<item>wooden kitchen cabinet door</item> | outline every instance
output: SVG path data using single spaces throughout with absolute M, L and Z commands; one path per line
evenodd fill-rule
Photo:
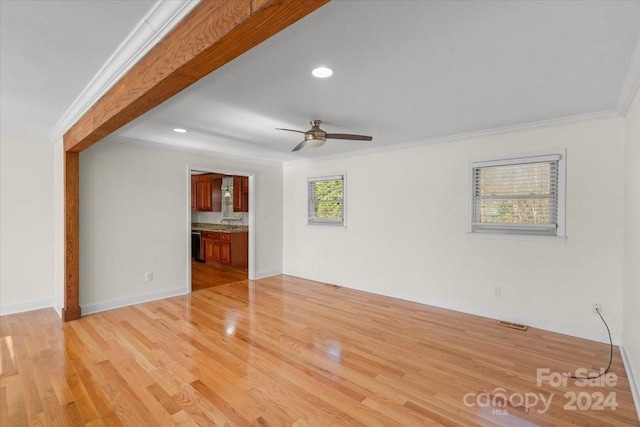
M 243 184 L 242 177 L 238 176 L 233 176 L 233 212 L 242 212 L 242 186 Z
M 231 264 L 231 243 L 229 242 L 219 242 L 219 261 L 224 264 Z
M 212 183 L 210 177 L 198 177 L 198 188 L 199 198 L 198 211 L 212 211 Z
M 249 186 L 248 185 L 248 177 L 234 176 L 233 197 L 233 208 L 234 212 L 248 212 L 249 208 L 248 197 Z
M 219 241 L 215 241 L 213 242 L 212 251 L 212 260 L 215 261 L 220 261 L 221 249 L 221 245 Z
M 203 238 L 204 254 L 204 258 L 206 262 L 209 262 L 214 261 L 214 251 L 215 241 L 211 239 L 205 238 L 204 240 Z
M 222 179 L 223 178 L 220 177 L 211 179 L 211 211 L 216 212 L 222 212 Z
M 248 212 L 249 210 L 249 177 L 243 177 L 243 187 L 242 196 L 243 212 Z
M 198 209 L 198 200 L 197 181 L 197 177 L 193 176 L 191 178 L 191 210 L 193 211 L 197 211 Z

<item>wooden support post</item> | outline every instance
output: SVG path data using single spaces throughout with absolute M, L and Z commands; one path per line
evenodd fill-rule
M 79 158 L 80 154 L 76 152 L 66 151 L 64 154 L 64 172 L 65 176 L 64 185 L 64 237 L 65 241 L 64 260 L 64 276 L 65 280 L 64 299 L 64 306 L 62 310 L 63 321 L 67 321 L 79 319 L 81 315 L 81 310 L 79 304 Z

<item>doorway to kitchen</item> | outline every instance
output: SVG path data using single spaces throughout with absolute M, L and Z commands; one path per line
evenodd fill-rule
M 188 167 L 188 174 L 188 225 L 190 238 L 189 253 L 189 280 L 192 292 L 207 288 L 243 281 L 254 277 L 254 264 L 253 259 L 255 243 L 253 206 L 254 202 L 254 181 L 255 177 L 252 173 L 213 169 L 205 167 Z

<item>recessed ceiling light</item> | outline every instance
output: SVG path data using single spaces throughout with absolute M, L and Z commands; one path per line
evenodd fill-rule
M 186 133 L 187 131 L 186 129 L 180 128 L 174 128 L 173 131 L 177 133 Z
M 329 68 L 325 67 L 319 67 L 312 70 L 312 75 L 318 78 L 325 78 L 329 77 L 333 74 L 333 70 Z

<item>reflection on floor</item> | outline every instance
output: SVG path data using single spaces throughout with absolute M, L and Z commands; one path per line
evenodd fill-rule
M 248 279 L 248 273 L 247 269 L 236 269 L 228 266 L 208 264 L 192 261 L 192 292 L 202 289 L 236 282 Z

